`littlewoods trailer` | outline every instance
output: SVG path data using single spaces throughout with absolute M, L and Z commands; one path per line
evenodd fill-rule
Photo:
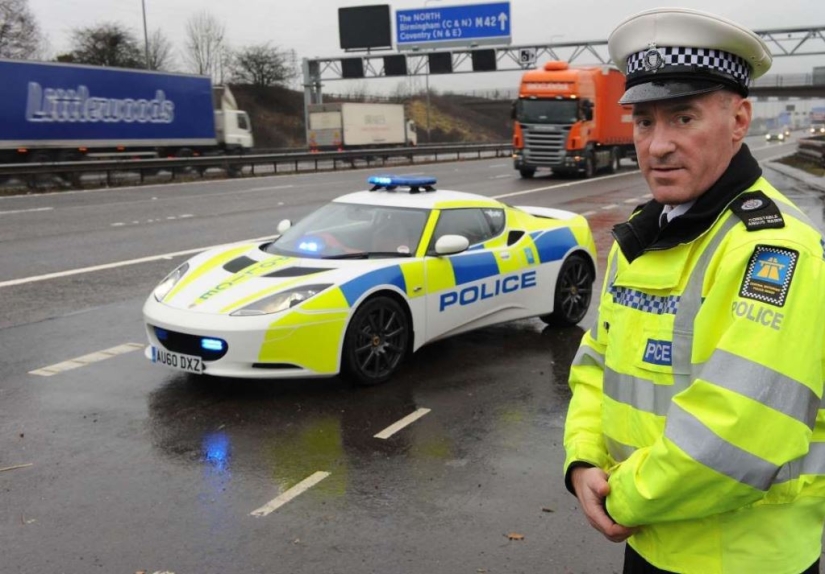
M 231 95 L 223 91 L 219 102 L 214 102 L 211 80 L 207 77 L 92 66 L 4 60 L 0 60 L 0 73 L 4 86 L 0 93 L 0 162 L 9 163 L 61 161 L 76 161 L 84 158 L 131 157 L 186 157 L 194 155 L 235 151 L 252 146 L 251 128 L 246 113 L 238 110 Z

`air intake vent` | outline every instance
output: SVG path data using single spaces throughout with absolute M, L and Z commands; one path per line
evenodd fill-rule
M 331 270 L 327 268 L 288 267 L 287 268 L 279 269 L 265 275 L 263 277 L 277 278 L 306 276 Z
M 236 273 L 258 262 L 257 261 L 245 256 L 241 256 L 226 263 L 223 267 L 226 271 L 232 273 Z

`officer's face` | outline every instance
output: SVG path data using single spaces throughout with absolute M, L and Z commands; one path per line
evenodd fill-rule
M 725 91 L 717 91 L 708 94 L 662 101 L 635 104 L 633 109 L 634 125 L 634 139 L 641 170 L 656 200 L 665 204 L 681 204 L 698 198 L 721 176 L 740 147 L 750 122 L 750 103 L 739 96 Z

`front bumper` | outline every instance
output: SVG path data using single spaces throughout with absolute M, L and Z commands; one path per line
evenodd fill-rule
M 315 321 L 311 315 L 301 314 L 295 321 L 295 310 L 269 315 L 246 317 L 200 313 L 178 309 L 159 303 L 150 295 L 143 308 L 145 326 L 149 345 L 175 352 L 200 356 L 203 360 L 204 374 L 215 376 L 260 379 L 326 377 L 337 375 L 340 369 L 340 352 L 345 323 L 344 317 L 332 322 L 327 314 Z M 216 338 L 226 342 L 226 353 L 218 358 L 206 351 L 201 352 L 196 343 L 200 338 Z M 174 336 L 159 339 L 157 328 Z M 152 360 L 151 346 L 144 351 L 147 359 Z

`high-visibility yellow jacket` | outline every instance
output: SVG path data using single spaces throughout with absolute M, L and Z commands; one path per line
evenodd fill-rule
M 570 382 L 573 393 L 565 429 L 566 475 L 572 463 L 589 463 L 609 473 L 608 513 L 618 524 L 641 527 L 627 542 L 651 564 L 668 571 L 707 574 L 799 574 L 819 558 L 825 511 L 825 410 L 820 410 L 825 376 L 825 262 L 821 235 L 802 212 L 762 178 L 726 198 L 727 204 L 703 214 L 708 223 L 682 241 L 646 241 L 619 229 L 610 255 L 596 324 L 584 337 L 571 369 Z M 645 216 L 645 208 L 628 222 Z M 689 217 L 682 226 L 694 225 Z

